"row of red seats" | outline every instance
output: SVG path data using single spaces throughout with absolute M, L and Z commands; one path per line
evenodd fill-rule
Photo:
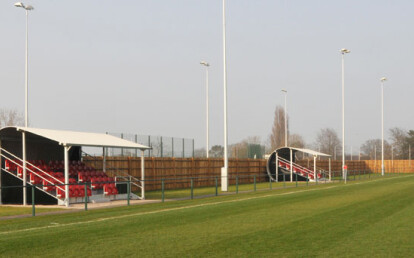
M 105 184 L 112 183 L 114 183 L 114 179 L 106 176 L 107 177 L 95 177 L 91 178 L 90 183 L 91 181 L 91 187 L 94 189 L 101 189 L 103 188 Z
M 115 184 L 104 184 L 103 189 L 104 194 L 107 195 L 114 195 L 118 194 L 118 191 Z
M 292 171 L 298 174 L 300 174 L 304 177 L 309 177 L 310 179 L 314 179 L 314 175 L 313 171 L 310 170 L 305 168 L 301 168 L 293 166 Z M 279 161 L 279 165 L 280 167 L 284 167 L 288 170 L 290 170 L 290 164 L 286 162 L 282 161 Z M 317 173 L 317 177 L 320 178 L 322 177 L 320 173 Z
M 69 188 L 69 197 L 84 197 L 85 195 L 85 186 L 83 185 L 70 185 Z M 65 193 L 64 188 L 63 189 L 59 187 L 58 189 L 57 187 L 57 197 L 62 199 L 66 197 Z M 90 188 L 87 188 L 87 192 L 86 194 L 87 196 L 91 196 L 92 194 L 92 192 Z
M 55 186 L 57 185 L 63 188 L 65 187 L 64 185 L 65 179 L 62 177 L 58 178 L 55 179 L 51 178 L 50 178 L 47 180 L 43 179 L 42 181 L 43 189 L 50 192 L 56 190 L 57 187 Z M 77 183 L 75 179 L 71 178 L 69 178 L 69 184 L 75 184 Z
M 102 171 L 85 172 L 83 171 L 78 173 L 78 178 L 79 182 L 86 182 L 84 181 L 90 182 L 91 178 L 98 177 L 107 177 L 107 175 Z
M 18 160 L 12 160 L 14 161 L 6 159 L 5 162 L 5 169 L 9 171 L 14 172 L 17 170 L 17 164 L 21 165 L 21 162 Z

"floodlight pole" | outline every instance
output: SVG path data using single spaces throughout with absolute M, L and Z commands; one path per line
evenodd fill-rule
M 350 53 L 350 50 L 346 49 L 341 49 L 340 51 L 342 55 L 342 175 L 346 183 L 345 166 L 345 103 L 344 96 L 345 92 L 344 88 L 345 88 L 344 69 L 344 57 L 346 53 Z
M 388 79 L 384 77 L 383 77 L 380 79 L 381 83 L 381 116 L 382 140 L 382 149 L 381 154 L 382 152 L 381 163 L 381 175 L 383 176 L 385 175 L 384 156 L 384 82 Z
M 28 22 L 28 11 L 34 9 L 32 6 L 28 5 L 27 6 L 20 2 L 14 4 L 15 7 L 20 7 L 24 9 L 25 9 L 26 19 L 26 36 L 25 51 L 26 49 L 25 58 L 25 126 L 27 129 L 28 125 L 28 27 L 29 29 Z M 23 205 L 27 205 L 27 191 L 26 186 L 27 186 L 26 155 L 26 136 L 25 131 L 22 131 L 22 140 L 23 148 L 22 152 L 23 164 Z
M 287 90 L 284 89 L 281 91 L 285 93 L 285 97 L 284 114 L 284 119 L 285 135 L 285 147 L 289 146 L 288 145 L 288 139 L 287 122 Z
M 141 150 L 141 197 L 144 201 L 145 199 L 145 159 L 144 150 Z
M 227 127 L 227 83 L 226 60 L 226 29 L 225 4 L 225 0 L 222 1 L 223 7 L 222 9 L 223 13 L 222 15 L 223 19 L 223 79 L 224 101 L 224 166 L 221 171 L 221 185 L 222 191 L 228 191 L 228 159 L 227 146 L 228 142 Z
M 209 68 L 210 64 L 204 61 L 203 60 L 200 64 L 206 67 L 206 158 L 209 158 Z

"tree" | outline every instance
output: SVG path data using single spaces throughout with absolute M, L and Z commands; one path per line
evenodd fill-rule
M 330 128 L 325 128 L 320 130 L 317 136 L 315 144 L 320 152 L 327 154 L 334 155 L 335 149 L 338 146 L 342 146 L 338 136 L 334 129 Z
M 392 143 L 392 144 L 394 151 L 394 158 L 399 159 L 407 159 L 408 157 L 408 140 L 409 136 L 406 131 L 400 128 L 396 127 L 390 129 L 390 136 Z
M 274 120 L 272 128 L 271 135 L 269 136 L 270 146 L 272 150 L 274 150 L 278 148 L 286 145 L 285 142 L 285 114 L 284 109 L 283 107 L 278 105 L 275 110 L 274 116 Z M 287 116 L 287 132 L 289 132 L 289 119 Z
M 17 110 L 13 109 L 2 108 L 1 110 L 0 108 L 0 127 L 11 126 L 22 126 L 24 123 L 23 115 L 19 112 Z
M 261 140 L 259 136 L 250 136 L 238 143 L 229 146 L 230 152 L 232 157 L 241 158 L 249 158 L 250 151 L 249 153 L 249 151 L 252 147 L 252 145 L 260 145 Z
M 202 157 L 206 157 L 206 152 L 205 148 L 198 148 L 200 149 L 195 149 L 194 152 L 194 157 L 200 158 Z
M 289 145 L 292 147 L 300 148 L 304 148 L 306 144 L 302 136 L 298 134 L 293 134 L 289 136 Z
M 380 160 L 381 158 L 382 144 L 382 140 L 380 139 L 370 139 L 365 142 L 361 147 L 361 152 L 362 150 L 363 154 L 369 157 L 369 159 L 373 160 L 375 159 Z M 384 142 L 384 159 L 391 159 L 391 146 L 385 139 Z
M 220 145 L 216 145 L 212 146 L 209 152 L 209 156 L 213 158 L 216 158 L 223 157 L 224 153 L 224 147 Z

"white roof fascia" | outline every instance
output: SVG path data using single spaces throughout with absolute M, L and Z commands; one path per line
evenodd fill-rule
M 282 147 L 276 150 L 279 150 L 285 148 L 287 148 L 298 151 L 305 153 L 312 154 L 310 155 L 317 156 L 323 156 L 330 157 L 331 155 L 323 153 L 308 149 L 297 148 L 293 147 Z
M 57 130 L 46 129 L 23 127 L 16 127 L 16 131 L 24 131 L 55 141 L 64 146 L 78 146 L 101 147 L 124 148 L 139 149 L 143 150 L 150 149 L 150 147 L 136 143 L 107 134 L 97 133 L 80 132 Z

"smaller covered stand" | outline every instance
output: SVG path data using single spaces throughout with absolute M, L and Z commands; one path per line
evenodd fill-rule
M 296 162 L 296 156 L 297 152 L 305 153 L 314 157 L 314 165 L 313 172 L 316 179 L 316 157 L 329 157 L 330 155 L 312 150 L 292 147 L 284 147 L 277 149 L 270 154 L 267 161 L 267 172 L 271 180 L 278 182 L 279 180 L 279 176 L 282 175 L 278 165 L 280 160 L 282 160 L 289 163 L 289 169 L 290 181 L 293 182 L 294 165 Z M 331 172 L 329 168 L 329 179 L 331 179 Z M 328 162 L 330 163 L 330 157 Z

